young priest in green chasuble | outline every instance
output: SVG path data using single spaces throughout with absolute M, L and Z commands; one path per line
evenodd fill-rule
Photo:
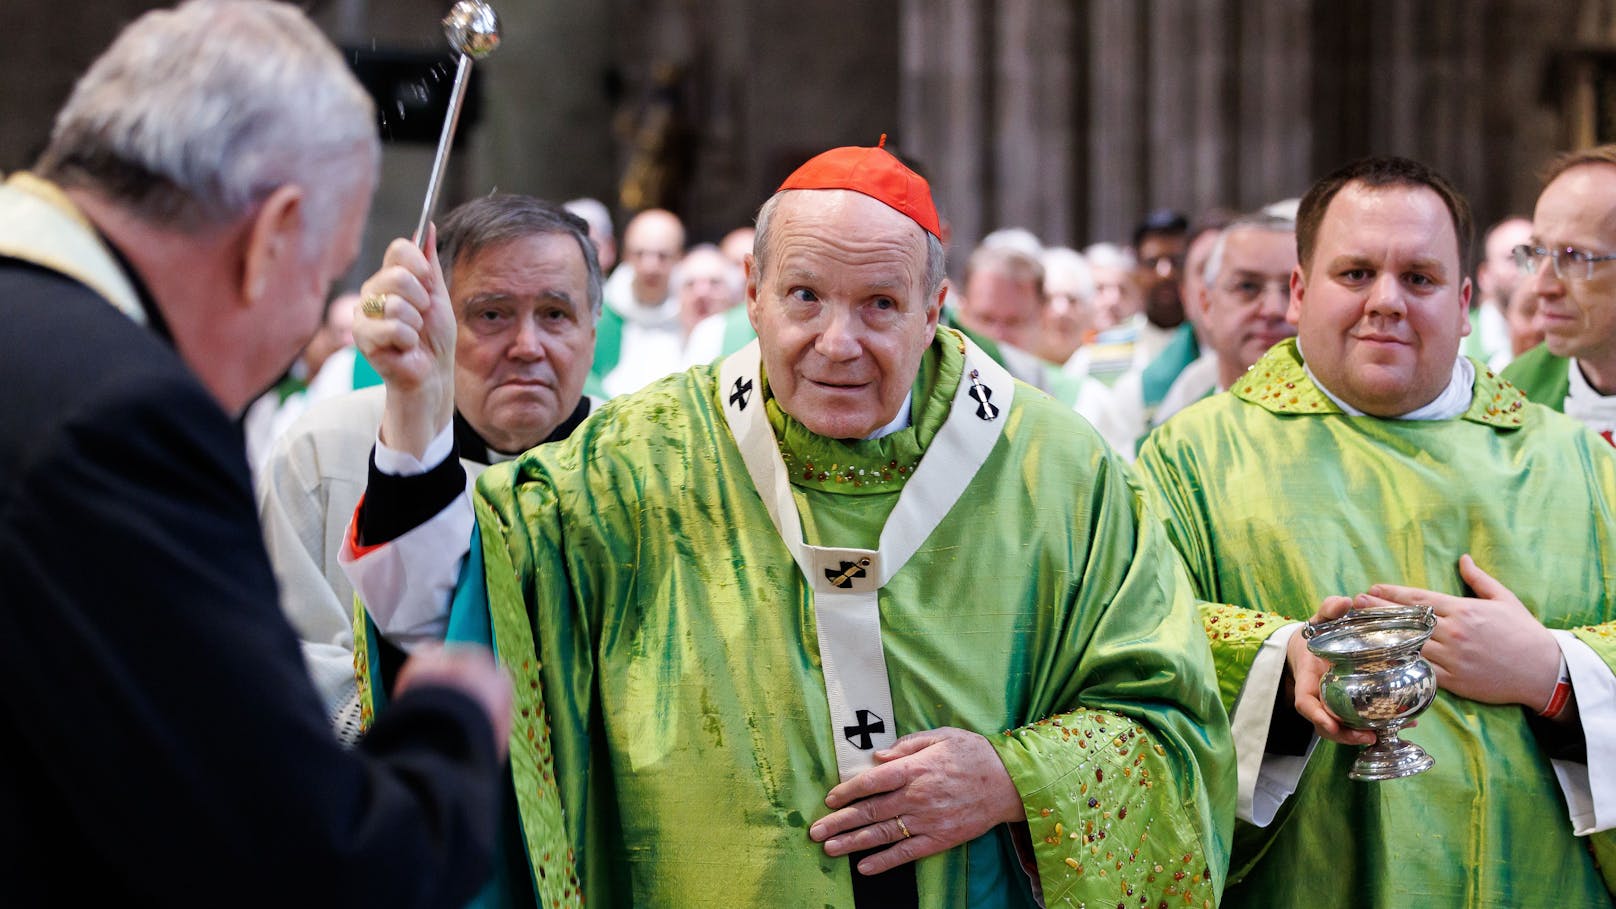
M 1469 234 L 1468 207 L 1443 178 L 1406 159 L 1368 159 L 1322 179 L 1304 198 L 1298 220 L 1299 265 L 1291 278 L 1291 313 L 1299 338 L 1277 345 L 1226 393 L 1191 406 L 1158 429 L 1141 448 L 1140 469 L 1203 600 L 1231 605 L 1202 607 L 1239 753 L 1239 817 L 1225 905 L 1276 907 L 1610 907 L 1616 860 L 1611 831 L 1616 823 L 1616 741 L 1616 452 L 1577 423 L 1538 405 L 1476 361 L 1457 356 L 1471 287 L 1461 265 Z M 1344 728 L 1316 696 L 1323 666 L 1296 632 L 1302 622 L 1390 604 L 1430 603 L 1437 613 L 1436 631 L 1424 649 L 1441 690 L 1406 736 L 1436 759 L 1433 769 L 1393 782 L 1354 782 L 1346 773 L 1371 734 Z

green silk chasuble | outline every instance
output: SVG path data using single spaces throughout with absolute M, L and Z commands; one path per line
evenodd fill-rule
M 707 365 L 611 402 L 568 439 L 487 470 L 476 485 L 488 607 L 457 597 L 455 609 L 489 608 L 497 652 L 518 680 L 511 767 L 535 883 L 546 905 L 636 906 L 850 906 L 848 859 L 828 856 L 806 834 L 838 778 L 810 590 L 772 523 L 729 431 L 716 367 Z M 1189 586 L 1157 523 L 1147 519 L 1124 467 L 1080 419 L 1045 395 L 1018 385 L 1001 435 L 962 498 L 909 562 L 879 592 L 882 639 L 899 735 L 947 725 L 978 731 L 994 743 L 1023 799 L 1046 904 L 1211 905 L 1223 877 L 1235 798 L 1228 727 Z M 921 362 L 910 427 L 878 440 L 839 442 L 808 434 L 761 389 L 808 542 L 869 547 L 945 418 L 961 378 L 963 337 L 942 329 Z M 1020 877 L 1002 829 L 917 864 L 921 906 L 966 907 L 973 873 Z
M 1515 593 L 1550 628 L 1571 629 L 1610 665 L 1616 663 L 1616 496 L 1616 461 L 1605 442 L 1574 422 L 1525 401 L 1521 393 L 1478 364 L 1473 404 L 1458 420 L 1417 422 L 1346 416 L 1307 378 L 1293 340 L 1272 349 L 1232 390 L 1181 412 L 1150 435 L 1137 462 L 1202 598 L 1227 605 L 1202 607 L 1225 699 L 1233 711 L 1258 647 L 1280 624 L 1309 618 L 1326 595 L 1359 593 L 1379 581 L 1463 594 L 1456 563 L 1464 552 Z M 1535 737 L 1524 708 L 1479 703 L 1444 692 L 1406 735 L 1436 758 L 1435 769 L 1404 780 L 1370 783 L 1350 782 L 1346 774 L 1359 749 L 1319 740 L 1297 788 L 1266 829 L 1239 822 L 1226 900 L 1229 905 L 1321 907 L 1420 906 L 1574 907 L 1611 905 L 1593 851 L 1612 869 L 1611 834 L 1575 837 L 1545 744 Z

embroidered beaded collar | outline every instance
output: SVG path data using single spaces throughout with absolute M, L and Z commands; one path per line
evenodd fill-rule
M 1237 397 L 1277 414 L 1306 415 L 1342 415 L 1342 411 L 1307 375 L 1295 343 L 1293 338 L 1276 345 L 1245 373 L 1229 390 Z M 1471 406 L 1460 418 L 1506 430 L 1518 429 L 1522 424 L 1522 410 L 1528 400 L 1523 393 L 1487 367 L 1478 364 Z
M 892 493 L 902 488 L 917 467 L 922 456 L 951 411 L 951 401 L 931 393 L 937 388 L 954 388 L 960 380 L 965 348 L 964 335 L 939 327 L 936 344 L 939 355 L 924 357 L 912 391 L 911 425 L 876 439 L 836 440 L 818 436 L 781 410 L 771 394 L 767 372 L 760 369 L 757 393 L 761 396 L 768 421 L 774 431 L 788 478 L 794 486 L 849 495 Z

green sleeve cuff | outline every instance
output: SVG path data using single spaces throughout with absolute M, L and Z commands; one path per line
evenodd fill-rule
M 1208 856 L 1201 834 L 1204 824 L 1193 791 L 1185 791 L 1197 778 L 1193 762 L 1158 743 L 1146 727 L 1114 713 L 1081 708 L 990 739 L 1021 794 L 1046 906 L 1112 905 L 1118 901 L 1153 906 L 1164 900 L 1175 906 L 1213 907 L 1221 880 L 1214 881 L 1213 868 L 1223 868 L 1221 856 Z
M 1203 627 L 1210 643 L 1217 675 L 1220 698 L 1226 711 L 1231 712 L 1263 643 L 1278 629 L 1295 621 L 1280 615 L 1260 612 L 1231 605 L 1202 602 L 1199 606 Z

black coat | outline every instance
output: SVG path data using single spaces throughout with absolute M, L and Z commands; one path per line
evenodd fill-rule
M 341 749 L 328 727 L 291 629 L 282 616 L 256 516 L 240 432 L 165 341 L 160 318 L 146 330 L 70 278 L 0 258 L 0 904 L 322 905 L 447 906 L 465 902 L 489 872 L 500 778 L 488 722 L 466 696 L 444 688 L 424 688 L 397 700 L 356 752 Z

